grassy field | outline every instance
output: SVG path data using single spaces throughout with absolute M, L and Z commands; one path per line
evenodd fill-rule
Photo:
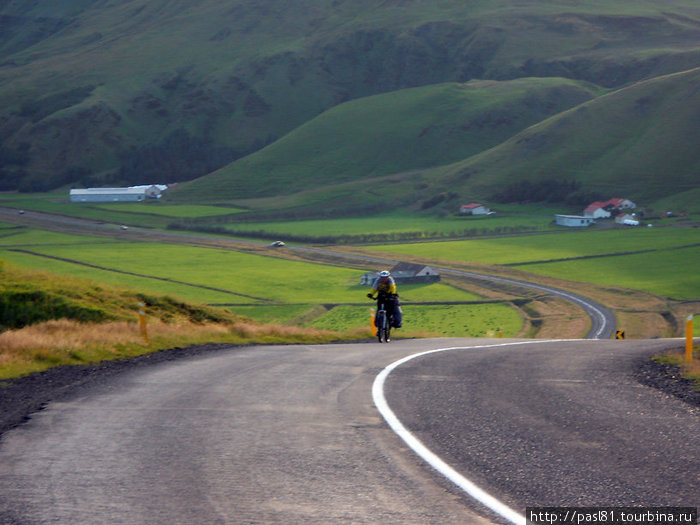
M 367 308 L 349 308 L 353 311 L 367 310 L 372 303 L 364 297 L 367 289 L 359 284 L 363 271 L 223 250 L 149 243 L 104 242 L 103 240 L 30 230 L 7 237 L 0 236 L 0 258 L 19 266 L 115 285 L 127 286 L 145 293 L 168 294 L 191 302 L 224 305 L 232 312 L 266 322 L 290 323 L 316 327 L 326 313 L 330 316 L 328 323 L 335 324 L 335 311 L 317 313 L 317 306 L 323 304 L 338 305 L 367 302 Z M 442 283 L 402 285 L 400 291 L 403 302 L 459 301 L 463 302 L 479 300 L 478 296 Z M 505 305 L 489 305 L 489 317 L 504 318 L 500 323 L 507 335 L 514 335 L 523 323 L 515 326 L 511 319 L 519 318 L 517 313 Z M 448 322 L 437 329 L 431 321 L 431 332 L 443 335 L 465 335 L 465 329 Z M 356 319 L 342 326 L 343 331 L 367 327 L 360 314 Z M 476 318 L 480 317 L 481 305 L 463 305 L 461 309 Z M 407 330 L 423 330 L 415 323 L 422 318 L 417 315 L 407 322 Z M 432 307 L 416 305 L 410 307 L 415 313 Z M 15 251 L 26 250 L 33 253 Z
M 522 328 L 522 319 L 514 309 L 504 309 L 503 305 L 483 304 L 476 307 L 469 305 L 406 305 L 402 306 L 404 323 L 402 328 L 393 330 L 395 335 L 443 336 L 447 334 L 457 337 L 497 337 L 499 332 L 508 337 L 517 333 Z M 321 329 L 344 331 L 354 328 L 358 329 L 370 325 L 369 308 L 361 307 L 341 306 L 333 309 L 326 315 L 311 323 L 311 326 Z
M 671 227 L 614 230 L 580 231 L 471 240 L 366 247 L 370 251 L 426 258 L 447 264 L 463 262 L 508 265 L 515 265 L 524 271 L 567 279 L 641 290 L 666 297 L 681 299 L 696 299 L 700 297 L 700 275 L 697 271 L 697 261 L 700 254 L 700 229 Z
M 326 243 L 356 243 L 369 236 L 384 236 L 387 240 L 409 238 L 469 237 L 514 232 L 554 231 L 556 227 L 553 223 L 553 213 L 561 213 L 562 209 L 556 210 L 544 207 L 532 213 L 520 211 L 514 211 L 512 206 L 498 207 L 499 212 L 493 215 L 468 217 L 459 216 L 455 213 L 443 216 L 410 214 L 405 212 L 390 212 L 372 216 L 340 219 L 285 221 L 245 222 L 226 224 L 224 229 L 233 233 L 244 233 L 255 238 L 255 232 L 264 232 L 268 239 L 272 236 L 284 239 Z
M 227 206 L 213 206 L 180 204 L 174 205 L 159 201 L 134 203 L 70 203 L 68 189 L 59 192 L 43 193 L 29 195 L 18 193 L 0 193 L 0 206 L 71 216 L 121 224 L 139 225 L 144 227 L 165 228 L 172 221 L 185 218 L 221 216 L 239 213 L 243 209 Z

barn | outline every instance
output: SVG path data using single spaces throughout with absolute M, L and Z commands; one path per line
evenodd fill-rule
M 146 193 L 144 189 L 138 188 L 88 188 L 84 189 L 70 189 L 70 202 L 137 202 L 144 201 L 146 197 Z
M 569 227 L 585 227 L 589 226 L 595 222 L 593 218 L 589 217 L 569 215 L 555 215 L 555 221 L 557 225 Z
M 426 265 L 403 262 L 400 262 L 390 269 L 390 273 L 397 283 L 427 283 L 440 281 L 440 277 L 439 272 L 431 267 Z M 367 272 L 361 278 L 361 285 L 371 286 L 379 275 L 378 272 Z

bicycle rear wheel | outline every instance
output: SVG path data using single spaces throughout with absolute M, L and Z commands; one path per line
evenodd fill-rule
M 377 312 L 376 319 L 377 337 L 379 342 L 381 343 L 385 337 L 385 331 L 387 324 L 386 313 L 384 310 L 380 310 Z

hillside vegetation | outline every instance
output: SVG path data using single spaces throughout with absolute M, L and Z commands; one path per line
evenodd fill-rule
M 213 342 L 240 344 L 255 342 L 325 342 L 339 338 L 339 333 L 321 329 L 265 324 L 249 320 L 223 310 L 187 302 L 168 296 L 138 293 L 130 289 L 51 273 L 19 269 L 0 260 L 0 380 L 19 376 L 57 366 L 95 363 L 106 360 L 121 359 L 164 349 Z M 145 338 L 140 329 L 138 313 L 141 308 L 145 311 L 147 318 Z M 364 336 L 364 332 L 342 335 L 347 338 Z
M 266 148 L 179 189 L 174 193 L 202 199 L 215 194 L 217 199 L 262 197 L 295 193 L 310 188 L 322 187 L 326 190 L 332 185 L 453 163 L 494 147 L 519 132 L 549 117 L 593 98 L 598 90 L 585 83 L 553 78 L 549 79 L 521 79 L 503 82 L 487 81 L 472 81 L 465 84 L 443 84 L 397 91 L 360 99 L 337 106 L 298 128 Z
M 0 189 L 43 190 L 64 186 L 186 181 L 226 168 L 217 174 L 236 172 L 239 160 L 284 137 L 273 150 L 295 162 L 295 173 L 325 165 L 324 178 L 309 183 L 290 172 L 269 173 L 256 185 L 310 190 L 319 185 L 453 163 L 504 142 L 523 129 L 570 107 L 575 97 L 546 98 L 539 80 L 526 80 L 533 92 L 523 98 L 503 96 L 501 89 L 515 79 L 564 78 L 591 96 L 600 94 L 598 87 L 612 90 L 700 66 L 700 11 L 695 0 L 643 1 L 637 0 L 566 2 L 487 0 L 466 3 L 452 0 L 386 2 L 381 0 L 284 2 L 277 0 L 200 1 L 130 0 L 111 2 L 38 0 L 30 3 L 11 0 L 0 3 Z M 457 85 L 475 86 L 471 79 L 498 81 L 470 114 L 483 126 L 479 132 L 462 130 L 447 116 L 417 140 L 414 134 L 424 117 L 411 113 L 421 101 L 405 89 L 425 86 L 424 103 L 437 108 L 442 93 L 446 108 L 455 107 Z M 346 120 L 342 138 L 358 144 L 332 152 L 324 149 L 333 143 L 320 141 L 304 160 L 299 151 L 285 152 L 294 137 L 314 130 L 301 127 L 319 115 Z M 374 120 L 399 146 L 383 141 L 392 150 L 384 163 L 354 156 L 368 140 L 352 132 L 370 129 Z M 389 107 L 392 122 L 382 122 L 366 104 L 353 120 L 343 116 L 352 106 L 327 112 L 340 104 L 386 93 L 387 98 L 373 101 Z M 234 176 L 224 196 L 253 189 L 241 187 L 240 176 Z M 245 160 L 260 178 L 264 159 L 257 157 Z M 614 183 L 627 166 L 618 163 L 606 173 Z M 518 114 L 511 105 L 520 100 L 537 102 Z M 422 188 L 423 195 L 441 191 L 440 184 Z M 605 121 L 589 122 L 597 135 Z M 405 159 L 395 153 L 401 149 L 412 154 Z M 665 109 L 678 109 L 671 103 L 659 102 Z M 645 125 L 658 126 L 653 117 Z M 657 158 L 668 158 L 664 149 Z M 615 153 L 609 146 L 603 155 Z

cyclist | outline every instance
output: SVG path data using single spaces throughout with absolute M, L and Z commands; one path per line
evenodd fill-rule
M 368 298 L 375 299 L 374 295 L 378 294 L 377 299 L 378 303 L 377 308 L 381 309 L 383 306 L 387 313 L 387 317 L 396 327 L 400 327 L 400 318 L 395 318 L 395 312 L 397 308 L 398 298 L 396 283 L 390 272 L 385 270 L 380 272 L 379 276 L 374 281 L 371 292 L 367 294 Z

